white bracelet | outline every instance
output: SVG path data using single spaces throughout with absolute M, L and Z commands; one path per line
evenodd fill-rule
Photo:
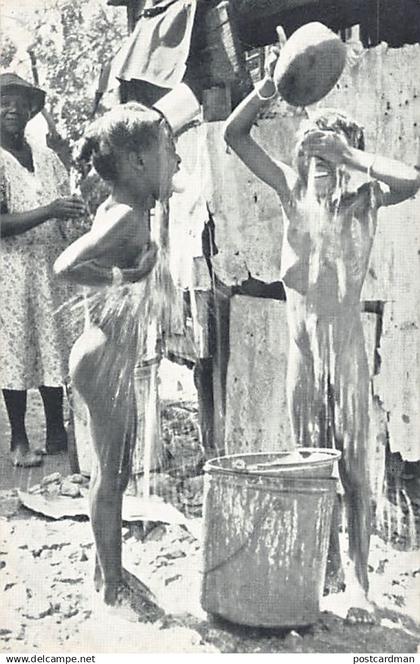
M 112 267 L 112 285 L 116 287 L 118 287 L 122 285 L 123 281 L 123 273 L 121 269 L 116 266 Z
M 260 86 L 264 84 L 264 82 L 260 82 L 255 88 L 255 92 L 256 92 L 258 98 L 263 101 L 267 101 L 272 99 L 277 96 L 277 91 L 274 83 L 273 81 L 274 90 L 273 94 L 269 96 L 265 96 L 260 93 L 259 86 Z

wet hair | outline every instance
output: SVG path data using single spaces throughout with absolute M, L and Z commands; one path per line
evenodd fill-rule
M 351 146 L 357 149 L 364 150 L 365 148 L 363 127 L 356 122 L 348 115 L 335 109 L 323 108 L 311 113 L 311 116 L 302 121 L 296 135 L 296 144 L 294 154 L 294 162 L 301 177 L 306 184 L 307 174 L 300 164 L 301 147 L 304 140 L 312 133 L 318 131 L 334 132 L 343 135 Z M 343 172 L 340 178 L 345 181 L 346 177 Z
M 363 127 L 356 122 L 348 115 L 335 109 L 324 108 L 312 113 L 310 117 L 302 121 L 297 134 L 297 153 L 304 139 L 311 133 L 315 131 L 330 131 L 343 134 L 347 140 L 350 146 L 361 150 L 365 150 L 364 134 Z
M 87 164 L 92 164 L 97 172 L 105 181 L 113 183 L 118 179 L 118 163 L 117 156 L 122 151 L 146 151 L 159 143 L 163 120 L 161 114 L 136 102 L 130 102 L 118 106 L 109 111 L 89 126 L 77 148 L 75 157 L 77 164 L 83 168 Z

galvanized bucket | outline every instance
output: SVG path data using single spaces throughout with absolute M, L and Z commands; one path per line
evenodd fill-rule
M 209 461 L 205 467 L 203 566 L 201 601 L 203 609 L 236 623 L 265 627 L 289 627 L 311 624 L 317 620 L 324 583 L 332 514 L 336 493 L 336 480 L 330 477 L 334 460 L 339 459 L 340 453 L 328 450 L 312 450 L 320 461 L 319 453 L 326 451 L 328 462 L 320 473 L 320 465 L 314 468 L 306 459 L 300 474 L 286 472 L 282 473 L 280 464 L 270 471 L 262 473 L 251 469 L 257 465 L 264 467 L 264 461 L 272 465 L 277 454 L 253 454 L 222 457 Z

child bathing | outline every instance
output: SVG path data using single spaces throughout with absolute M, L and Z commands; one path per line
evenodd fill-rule
M 79 157 L 84 160 L 91 160 L 97 173 L 111 185 L 111 196 L 98 208 L 91 230 L 66 249 L 56 261 L 54 269 L 57 276 L 93 288 L 88 298 L 90 323 L 72 349 L 69 362 L 71 381 L 88 407 L 93 448 L 93 465 L 90 493 L 91 522 L 96 546 L 95 586 L 98 591 L 102 589 L 104 602 L 110 606 L 128 602 L 146 617 L 155 618 L 159 612 L 146 588 L 122 570 L 121 553 L 122 502 L 129 475 L 131 455 L 135 438 L 135 418 L 136 414 L 133 377 L 134 367 L 141 356 L 155 289 L 153 271 L 157 256 L 157 247 L 150 241 L 150 211 L 157 201 L 166 201 L 172 193 L 172 179 L 180 163 L 169 126 L 159 113 L 136 103 L 129 103 L 111 110 L 88 128 Z
M 348 523 L 349 551 L 357 581 L 351 615 L 352 620 L 370 620 L 370 606 L 367 600 L 368 582 L 367 567 L 371 526 L 367 447 L 368 443 L 368 398 L 369 376 L 360 311 L 360 296 L 368 265 L 377 222 L 377 211 L 382 206 L 394 205 L 414 195 L 419 187 L 419 177 L 415 169 L 395 160 L 365 152 L 362 128 L 341 112 L 321 109 L 303 124 L 296 146 L 296 170 L 271 158 L 251 136 L 252 126 L 265 102 L 277 95 L 272 75 L 277 57 L 272 54 L 269 59 L 266 76 L 232 113 L 225 126 L 225 139 L 250 170 L 273 189 L 279 195 L 285 225 L 282 252 L 282 277 L 286 291 L 290 342 L 287 378 L 288 402 L 295 444 L 301 446 L 335 446 L 342 454 L 339 469 L 344 491 Z M 335 509 L 327 572 L 331 590 L 338 590 L 343 583 L 338 537 L 338 513 Z M 352 193 L 346 187 L 351 170 L 367 173 L 371 180 Z

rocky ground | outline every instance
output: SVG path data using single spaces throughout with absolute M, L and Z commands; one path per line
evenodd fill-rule
M 271 631 L 233 625 L 204 613 L 200 605 L 200 547 L 199 532 L 202 497 L 201 453 L 197 447 L 194 405 L 171 404 L 164 411 L 164 433 L 168 464 L 164 472 L 155 476 L 154 488 L 188 517 L 190 526 L 138 521 L 124 524 L 123 533 L 125 566 L 151 588 L 167 616 L 155 623 L 132 622 L 99 605 L 91 582 L 94 552 L 89 522 L 85 516 L 53 520 L 22 507 L 15 487 L 23 489 L 39 484 L 35 491 L 58 493 L 69 470 L 65 456 L 49 458 L 43 469 L 12 471 L 5 457 L 8 433 L 3 410 L 0 414 L 1 451 L 0 540 L 0 583 L 3 599 L 0 615 L 0 647 L 3 652 L 168 652 L 204 653 L 383 652 L 401 653 L 416 652 L 420 637 L 420 626 L 417 621 L 420 592 L 420 559 L 417 549 L 408 552 L 403 533 L 388 546 L 378 534 L 373 537 L 370 565 L 371 594 L 377 606 L 375 625 L 354 625 L 346 622 L 341 611 L 339 595 L 328 600 L 318 622 L 310 628 L 281 631 Z M 34 398 L 30 405 L 29 417 L 32 435 L 39 439 L 43 433 L 38 400 Z M 52 471 L 60 473 L 42 487 L 41 479 Z M 82 495 L 87 487 L 73 476 L 73 483 Z M 188 462 L 183 464 L 176 463 L 180 453 Z M 67 495 L 72 493 L 68 482 L 63 484 Z M 413 505 L 417 515 L 420 507 L 413 499 Z

